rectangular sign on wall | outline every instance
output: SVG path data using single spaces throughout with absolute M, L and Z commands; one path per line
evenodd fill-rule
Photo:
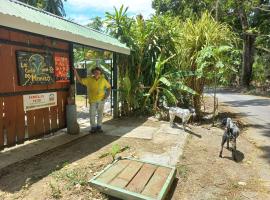
M 18 73 L 19 85 L 23 86 L 32 85 L 44 85 L 53 84 L 55 81 L 54 66 L 54 62 L 52 54 L 48 53 L 41 53 L 22 51 L 16 51 Z
M 59 55 L 56 54 L 54 58 L 55 60 L 55 77 L 57 82 L 69 82 L 70 76 L 70 72 L 69 61 L 68 57 L 63 56 Z
M 34 110 L 49 107 L 58 105 L 57 104 L 57 94 L 56 92 L 52 92 L 50 93 L 43 93 L 37 94 L 23 95 L 24 111 Z

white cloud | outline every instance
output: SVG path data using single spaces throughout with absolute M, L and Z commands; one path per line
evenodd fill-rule
M 80 24 L 85 25 L 89 23 L 90 21 L 90 20 L 89 16 L 83 15 L 78 14 L 80 15 L 71 14 L 73 15 L 70 15 L 66 18 Z
M 152 5 L 152 0 L 68 0 L 67 3 L 71 6 L 75 8 L 77 10 L 84 9 L 93 9 L 103 11 L 112 11 L 114 6 L 119 9 L 121 5 L 124 5 L 125 7 L 129 6 L 128 12 L 132 13 L 133 14 L 141 14 L 145 17 L 148 18 L 152 13 L 153 15 L 154 11 L 152 8 L 151 3 Z

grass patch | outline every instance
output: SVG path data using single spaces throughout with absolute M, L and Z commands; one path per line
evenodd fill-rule
M 60 199 L 62 196 L 61 191 L 58 185 L 51 182 L 49 184 L 51 191 L 51 196 L 55 199 Z
M 86 167 L 84 170 L 83 168 L 79 169 L 80 168 L 72 169 L 65 169 L 64 167 L 64 169 L 57 171 L 53 172 L 52 175 L 57 181 L 64 181 L 68 184 L 66 184 L 67 188 L 70 188 L 75 186 L 78 185 L 84 186 L 85 185 L 88 183 L 88 176 Z
M 111 156 L 113 161 L 117 158 L 116 157 L 118 154 L 123 152 L 131 148 L 128 146 L 126 146 L 122 148 L 121 149 L 120 145 L 116 144 L 114 144 L 110 150 L 111 151 L 109 151 L 105 153 L 100 156 L 99 157 L 99 158 L 103 158 L 109 156 Z
M 184 179 L 186 179 L 188 175 L 188 171 L 189 171 L 186 165 L 178 165 L 177 168 L 177 172 L 180 177 Z

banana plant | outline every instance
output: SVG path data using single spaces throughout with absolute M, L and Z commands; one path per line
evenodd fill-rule
M 154 102 L 153 106 L 153 110 L 156 111 L 158 110 L 158 103 L 160 95 L 163 94 L 168 102 L 175 104 L 178 102 L 177 98 L 173 92 L 171 91 L 174 90 L 178 90 L 185 91 L 192 94 L 196 94 L 196 92 L 192 90 L 192 89 L 185 85 L 183 83 L 181 79 L 186 76 L 191 76 L 194 74 L 190 72 L 181 72 L 183 71 L 173 72 L 171 71 L 164 73 L 164 68 L 166 63 L 176 55 L 173 55 L 166 59 L 163 59 L 162 53 L 158 58 L 155 65 L 155 78 L 152 85 L 148 91 L 145 96 L 146 96 L 144 104 L 144 107 L 146 107 L 148 100 L 149 102 L 150 97 L 153 97 Z

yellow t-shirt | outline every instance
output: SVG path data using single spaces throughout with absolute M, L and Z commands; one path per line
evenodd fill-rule
M 111 87 L 108 81 L 102 76 L 97 80 L 93 77 L 89 76 L 89 77 L 81 79 L 82 84 L 86 86 L 87 88 L 89 103 L 92 103 L 104 99 L 105 95 L 105 90 Z

